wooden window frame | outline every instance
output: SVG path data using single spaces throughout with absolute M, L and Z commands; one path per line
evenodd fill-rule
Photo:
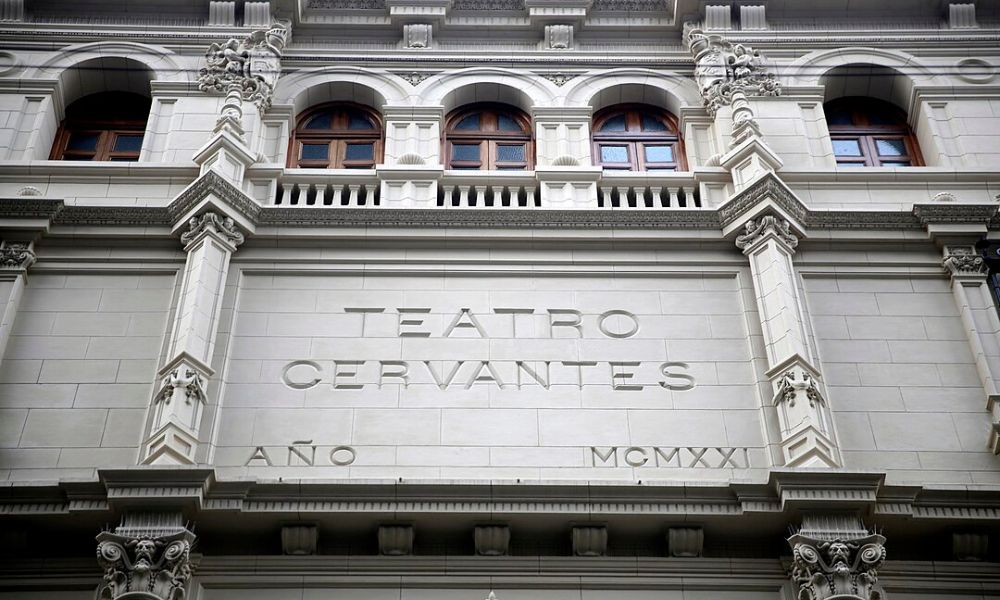
M 651 105 L 639 104 L 618 104 L 601 110 L 594 117 L 591 139 L 594 164 L 610 171 L 646 171 L 655 170 L 675 172 L 687 170 L 684 144 L 679 132 L 677 120 L 671 113 Z M 605 163 L 602 159 L 601 146 L 626 146 L 629 159 L 628 163 Z M 645 146 L 665 146 L 672 147 L 674 161 L 653 163 L 646 161 Z M 643 132 L 641 125 L 643 115 L 651 116 L 665 123 L 667 132 Z M 604 132 L 600 131 L 608 120 L 623 114 L 626 120 L 626 131 Z
M 905 115 L 900 109 L 888 103 L 877 99 L 865 97 L 845 97 L 828 102 L 824 106 L 824 111 L 827 115 L 834 110 L 847 113 L 853 122 L 849 125 L 830 123 L 828 115 L 827 122 L 831 142 L 839 140 L 853 140 L 857 142 L 862 156 L 834 155 L 838 167 L 849 165 L 869 167 L 904 167 L 886 163 L 910 162 L 905 167 L 917 167 L 925 165 L 916 139 L 906 120 Z M 883 156 L 878 153 L 877 140 L 899 139 L 903 141 L 906 153 L 902 155 Z M 896 122 L 885 124 L 872 123 L 870 116 L 877 111 L 891 118 Z
M 137 162 L 141 153 L 141 144 L 139 150 L 126 152 L 120 151 L 114 151 L 114 146 L 119 136 L 138 136 L 144 138 L 145 130 L 145 123 L 125 121 L 105 122 L 97 121 L 76 120 L 64 121 L 57 132 L 56 141 L 53 145 L 49 160 L 116 161 Z M 67 146 L 73 134 L 92 133 L 98 135 L 98 141 L 94 151 L 87 151 L 69 150 Z
M 517 171 L 532 170 L 534 162 L 534 145 L 531 133 L 531 120 L 520 110 L 512 106 L 494 103 L 479 103 L 465 106 L 454 112 L 445 121 L 443 148 L 446 169 L 475 170 L 502 170 Z M 525 161 L 501 161 L 497 159 L 497 148 L 506 145 L 523 145 L 525 149 Z M 454 145 L 479 145 L 479 159 L 475 161 L 471 160 L 452 160 Z M 498 131 L 497 127 L 500 113 L 510 115 L 521 128 L 519 132 Z M 464 119 L 475 114 L 480 115 L 480 130 L 458 130 L 454 127 Z
M 287 166 L 291 168 L 347 169 L 373 169 L 383 161 L 384 135 L 384 124 L 380 115 L 368 106 L 350 102 L 331 102 L 313 107 L 299 115 L 292 135 L 289 141 Z M 375 128 L 371 130 L 347 129 L 346 124 L 348 110 L 355 110 L 363 113 L 374 122 Z M 373 143 L 373 158 L 369 160 L 346 160 L 347 145 L 353 143 L 362 144 Z M 322 144 L 326 143 L 328 147 L 327 159 L 300 159 L 303 144 Z M 330 112 L 334 115 L 331 121 L 331 128 L 323 130 L 305 129 L 304 125 L 317 115 Z

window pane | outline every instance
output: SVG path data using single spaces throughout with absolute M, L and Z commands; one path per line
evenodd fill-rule
M 308 121 L 304 127 L 306 129 L 330 129 L 332 125 L 332 115 L 329 113 L 323 113 L 313 117 Z
M 601 163 L 629 163 L 629 158 L 627 148 L 626 146 L 618 146 L 602 145 L 600 147 Z
M 626 118 L 624 114 L 620 115 L 617 115 L 607 120 L 601 127 L 600 131 L 611 132 L 622 132 L 626 131 Z
M 508 132 L 519 132 L 523 130 L 514 118 L 506 114 L 498 114 L 498 130 Z
M 300 159 L 303 160 L 328 160 L 328 155 L 329 149 L 328 144 L 302 144 Z
M 667 162 L 674 162 L 673 149 L 670 145 L 647 145 L 645 148 L 645 160 L 650 163 Z
M 862 162 L 841 162 L 836 166 L 841 167 L 863 167 L 868 166 Z
M 472 130 L 476 131 L 480 129 L 480 114 L 474 114 L 466 117 L 460 121 L 455 126 L 455 130 Z
M 849 140 L 832 140 L 835 156 L 862 156 L 860 145 L 858 140 Z
M 903 161 L 887 162 L 883 161 L 880 166 L 891 167 L 908 167 L 913 165 L 908 161 Z
M 72 132 L 67 147 L 67 151 L 96 151 L 97 146 L 100 134 L 95 132 Z
M 879 156 L 904 156 L 907 154 L 905 144 L 902 139 L 876 139 L 876 145 Z
M 658 118 L 651 115 L 643 114 L 641 118 L 641 126 L 643 131 L 652 132 L 664 132 L 668 131 L 666 124 Z
M 452 151 L 452 161 L 480 161 L 480 153 L 479 144 L 453 144 Z
M 94 159 L 93 155 L 71 155 L 65 154 L 62 159 L 64 160 L 81 161 L 90 161 Z
M 353 130 L 373 130 L 375 127 L 370 118 L 366 115 L 358 111 L 350 111 L 348 114 L 348 129 Z
M 346 146 L 345 159 L 349 161 L 358 160 L 374 160 L 374 143 L 348 143 Z
M 118 135 L 115 140 L 113 151 L 116 152 L 140 152 L 143 139 L 143 135 Z
M 526 153 L 525 152 L 525 145 L 497 145 L 497 162 L 524 162 Z

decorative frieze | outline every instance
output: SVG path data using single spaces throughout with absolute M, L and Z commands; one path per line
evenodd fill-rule
M 704 543 L 704 530 L 700 527 L 672 527 L 668 529 L 668 550 L 671 557 L 699 557 L 702 555 Z
M 378 536 L 379 554 L 387 556 L 398 556 L 411 555 L 413 551 L 413 546 L 415 535 L 415 531 L 413 525 L 403 524 L 387 524 L 378 526 L 377 538 Z
M 799 532 L 788 539 L 793 551 L 793 562 L 790 576 L 797 589 L 797 598 L 805 600 L 878 600 L 883 597 L 876 587 L 878 571 L 885 559 L 884 537 L 867 531 L 857 518 L 848 516 L 825 518 L 807 515 L 803 519 L 803 525 Z
M 201 69 L 198 78 L 199 89 L 207 92 L 226 93 L 231 89 L 239 90 L 243 100 L 253 102 L 262 114 L 270 107 L 274 87 L 281 72 L 281 59 L 288 32 L 283 26 L 275 26 L 268 29 L 256 30 L 242 40 L 232 38 L 223 43 L 212 43 L 206 55 L 206 66 Z
M 487 524 L 485 525 L 476 525 L 474 532 L 474 542 L 476 554 L 480 556 L 504 556 L 508 554 L 511 533 L 509 526 L 501 524 Z
M 572 548 L 574 556 L 605 556 L 607 552 L 608 534 L 607 527 L 603 525 L 580 525 L 572 527 Z
M 126 516 L 114 532 L 102 532 L 97 537 L 97 561 L 104 571 L 103 579 L 97 589 L 97 600 L 139 599 L 144 600 L 181 600 L 185 597 L 192 572 L 190 552 L 196 536 L 180 524 L 180 514 L 159 515 L 142 514 Z

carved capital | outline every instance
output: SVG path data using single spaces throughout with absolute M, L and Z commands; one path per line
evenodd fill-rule
M 271 106 L 274 87 L 281 72 L 282 53 L 287 39 L 288 31 L 284 26 L 276 25 L 268 29 L 255 30 L 242 40 L 232 38 L 223 43 L 212 43 L 206 54 L 206 66 L 200 70 L 198 80 L 199 89 L 207 92 L 226 93 L 233 89 L 238 90 L 243 100 L 253 102 L 262 114 Z
M 0 270 L 7 271 L 17 271 L 26 270 L 35 262 L 36 258 L 32 242 L 14 242 L 2 241 L 0 244 Z
M 787 540 L 793 549 L 793 563 L 790 577 L 797 588 L 799 600 L 880 600 L 882 595 L 876 588 L 878 570 L 885 561 L 884 536 L 868 533 L 855 518 L 823 519 L 806 516 L 801 531 Z M 810 520 L 821 525 L 817 528 L 808 526 Z
M 97 592 L 97 600 L 114 600 L 129 598 L 152 600 L 183 600 L 192 572 L 190 553 L 195 535 L 180 525 L 165 527 L 132 526 L 127 522 L 132 518 L 127 516 L 114 532 L 103 532 L 97 536 L 97 561 L 104 570 L 104 576 Z M 160 521 L 164 518 L 180 522 L 170 516 L 153 516 Z M 148 514 L 144 520 L 148 526 L 150 520 Z
M 683 38 L 695 60 L 695 76 L 704 100 L 705 109 L 714 116 L 720 107 L 731 105 L 740 94 L 750 97 L 757 96 L 777 96 L 781 94 L 781 85 L 767 67 L 760 52 L 746 45 L 732 43 L 718 35 L 705 33 L 701 28 L 687 27 Z M 753 120 L 752 111 L 740 117 L 742 121 Z
M 983 257 L 977 252 L 973 246 L 950 246 L 945 248 L 945 257 L 942 263 L 944 267 L 948 270 L 953 277 L 980 278 L 985 278 L 988 273 L 988 267 Z
M 245 236 L 240 231 L 231 217 L 223 217 L 214 212 L 208 212 L 193 217 L 188 221 L 189 229 L 182 234 L 180 240 L 185 247 L 207 231 L 215 233 L 224 239 L 235 248 L 242 244 L 245 240 Z
M 779 240 L 791 250 L 798 246 L 798 237 L 791 230 L 789 221 L 769 214 L 755 219 L 748 220 L 744 227 L 744 233 L 738 236 L 735 242 L 736 246 L 746 253 L 764 239 L 771 236 Z

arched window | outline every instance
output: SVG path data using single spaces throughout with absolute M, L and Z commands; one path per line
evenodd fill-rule
M 382 121 L 374 111 L 364 106 L 348 103 L 334 103 L 313 108 L 300 116 L 290 144 L 289 166 L 305 168 L 331 168 L 372 169 L 382 159 Z
M 511 106 L 498 104 L 478 104 L 459 109 L 446 120 L 445 139 L 446 167 L 450 169 L 492 170 L 526 170 L 532 168 L 533 150 L 531 140 L 530 119 L 521 111 Z
M 676 171 L 685 169 L 682 144 L 678 131 L 676 119 L 666 111 L 647 105 L 618 105 L 600 111 L 594 118 L 593 149 L 596 163 L 606 169 L 640 171 L 659 170 Z
M 824 104 L 824 109 L 838 167 L 896 167 L 919 166 L 923 164 L 918 145 L 907 123 L 903 111 L 884 101 L 866 97 L 844 97 Z
M 138 161 L 151 103 L 150 99 L 138 94 L 126 92 L 103 92 L 83 97 L 66 107 L 66 116 L 57 133 L 50 155 L 51 160 L 118 161 Z

